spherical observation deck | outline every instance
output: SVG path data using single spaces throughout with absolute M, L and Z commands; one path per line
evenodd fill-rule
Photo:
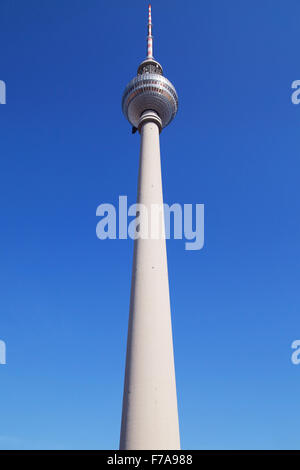
M 143 113 L 148 110 L 155 111 L 161 119 L 163 128 L 167 126 L 176 115 L 178 107 L 178 97 L 175 88 L 169 80 L 162 75 L 162 68 L 158 62 L 153 59 L 147 59 L 139 65 L 137 76 L 132 79 L 126 87 L 123 94 L 122 105 L 123 112 L 126 117 L 133 127 L 138 128 L 140 118 Z

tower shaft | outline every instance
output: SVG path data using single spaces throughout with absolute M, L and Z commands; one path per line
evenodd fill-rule
M 120 445 L 120 449 L 180 449 L 180 445 L 172 334 L 167 261 L 163 213 L 161 213 L 162 230 L 157 238 L 149 236 L 147 239 L 137 238 L 134 243 L 134 251 L 126 363 Z M 138 187 L 138 203 L 143 204 L 147 210 L 150 221 L 151 205 L 156 204 L 162 208 L 163 204 L 159 135 L 160 131 L 159 118 L 156 113 L 147 111 L 142 117 L 139 126 L 141 137 L 140 160 Z M 148 226 L 150 232 L 152 218 Z

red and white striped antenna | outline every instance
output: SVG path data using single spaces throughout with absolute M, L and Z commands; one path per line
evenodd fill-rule
M 151 8 L 151 4 L 149 4 L 149 9 L 148 24 L 148 28 L 147 47 L 147 59 L 153 59 L 153 46 L 152 27 L 152 23 Z

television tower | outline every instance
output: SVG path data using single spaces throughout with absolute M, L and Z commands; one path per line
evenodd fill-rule
M 134 248 L 130 308 L 128 332 L 125 376 L 120 444 L 120 449 L 167 449 L 180 449 L 180 443 L 174 363 L 166 247 L 163 211 L 160 211 L 160 236 L 140 236 L 135 239 Z M 151 205 L 156 205 L 163 209 L 163 202 L 159 136 L 162 129 L 168 125 L 176 115 L 178 104 L 177 92 L 171 82 L 163 76 L 162 66 L 153 58 L 153 46 L 151 8 L 150 4 L 149 11 L 147 46 L 147 57 L 138 67 L 137 74 L 125 88 L 122 101 L 123 112 L 132 126 L 133 134 L 137 129 L 141 135 L 140 158 L 137 203 L 145 207 L 149 216 L 151 212 Z M 155 228 L 152 218 L 150 224 L 146 214 L 142 209 L 140 215 L 137 207 L 140 229 L 142 225 Z M 136 233 L 140 230 L 137 224 Z

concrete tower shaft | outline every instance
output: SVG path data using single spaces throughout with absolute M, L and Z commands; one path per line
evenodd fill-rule
M 136 239 L 134 245 L 131 296 L 123 404 L 120 449 L 180 449 L 180 444 L 174 363 L 168 276 L 166 246 L 164 235 L 157 239 Z M 159 126 L 156 122 L 141 118 L 141 140 L 138 194 L 137 200 L 147 208 L 150 214 L 151 204 L 163 205 L 159 135 Z M 163 216 L 160 222 L 164 228 Z

